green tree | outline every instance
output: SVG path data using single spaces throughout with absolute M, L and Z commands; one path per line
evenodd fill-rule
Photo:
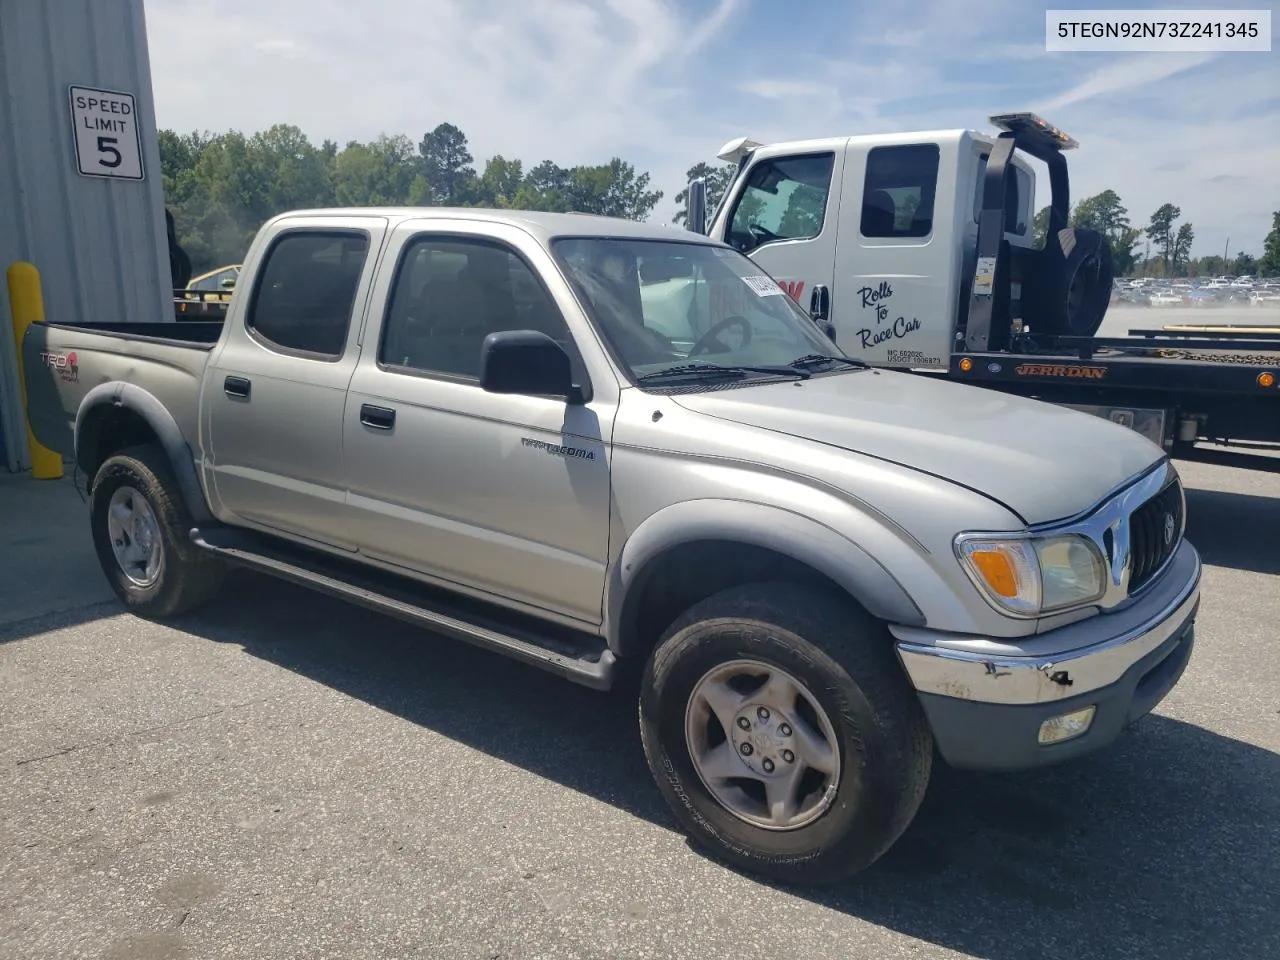
M 568 197 L 571 211 L 638 220 L 646 219 L 662 197 L 663 191 L 649 190 L 650 177 L 649 173 L 638 173 L 631 164 L 615 157 L 607 164 L 599 166 L 578 166 L 569 171 Z
M 1175 222 L 1181 214 L 1180 208 L 1170 203 L 1164 203 L 1152 214 L 1149 224 L 1144 231 L 1145 235 L 1158 249 L 1165 274 L 1169 276 L 1173 260 L 1177 236 L 1173 226 Z
M 1231 272 L 1236 276 L 1256 276 L 1258 272 L 1258 261 L 1252 256 L 1240 250 L 1230 267 Z
M 1179 271 L 1184 271 L 1190 259 L 1190 252 L 1194 239 L 1194 231 L 1191 223 L 1183 223 L 1179 227 L 1173 239 L 1170 251 L 1170 257 L 1171 275 L 1178 275 Z
M 1069 220 L 1073 227 L 1092 229 L 1104 235 L 1111 247 L 1116 275 L 1127 276 L 1132 272 L 1137 259 L 1134 249 L 1143 232 L 1132 227 L 1128 218 L 1128 212 L 1115 190 L 1107 189 L 1098 194 L 1081 200 L 1076 206 Z
M 351 142 L 334 158 L 332 179 L 335 204 L 342 206 L 422 205 L 430 202 L 433 196 L 431 186 L 414 163 L 414 146 L 406 136 L 383 136 L 366 144 Z
M 1041 249 L 1044 245 L 1046 240 L 1049 221 L 1051 213 L 1051 205 L 1046 205 L 1037 212 L 1033 220 L 1033 235 L 1035 246 Z
M 564 212 L 570 209 L 570 191 L 572 180 L 571 172 L 548 160 L 544 160 L 530 170 L 517 192 L 513 206 L 519 209 L 559 212 Z
M 708 217 L 717 207 L 738 171 L 736 165 L 726 164 L 714 167 L 704 162 L 700 162 L 689 169 L 686 174 L 686 185 L 695 179 L 702 178 L 706 185 L 706 200 Z M 678 207 L 672 219 L 675 224 L 687 224 L 689 190 L 687 186 L 675 195 L 674 200 Z
M 1273 216 L 1272 228 L 1264 240 L 1263 254 L 1257 264 L 1259 276 L 1272 277 L 1280 276 L 1280 211 L 1274 211 Z
M 561 211 L 576 210 L 637 219 L 647 218 L 663 194 L 650 186 L 650 176 L 617 157 L 602 165 L 565 168 L 547 159 L 526 172 L 521 160 L 492 156 L 477 176 L 465 135 L 453 124 L 441 123 L 415 145 L 406 135 L 383 135 L 367 143 L 352 141 L 341 147 L 329 140 L 315 146 L 297 126 L 279 123 L 249 136 L 237 130 L 219 134 L 158 132 L 165 202 L 173 211 L 178 235 L 197 274 L 241 259 L 253 235 L 265 220 L 286 210 L 320 206 L 425 205 L 440 203 Z
M 418 146 L 418 150 L 421 157 L 423 174 L 432 187 L 436 201 L 444 205 L 463 205 L 469 203 L 474 196 L 477 178 L 466 136 L 458 127 L 450 123 L 442 123 L 424 135 Z
M 508 160 L 501 156 L 495 156 L 488 160 L 480 177 L 477 188 L 477 201 L 483 204 L 503 208 L 510 208 L 514 206 L 523 182 L 523 166 L 520 160 Z

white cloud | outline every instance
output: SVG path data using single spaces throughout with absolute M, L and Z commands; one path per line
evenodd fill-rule
M 776 100 L 799 97 L 829 95 L 834 92 L 834 88 L 830 86 L 811 82 L 762 79 L 741 84 L 740 89 L 764 99 Z
M 980 12 L 952 0 L 905 0 L 887 17 L 872 2 L 807 4 L 787 11 L 761 0 L 369 0 L 357 8 L 346 0 L 147 0 L 146 9 L 157 111 L 161 125 L 182 130 L 262 129 L 277 121 L 298 124 L 314 141 L 368 139 L 384 132 L 418 136 L 445 120 L 466 132 L 478 163 L 494 154 L 566 164 L 603 162 L 615 154 L 635 163 L 667 194 L 654 219 L 669 218 L 686 169 L 738 135 L 774 140 L 966 126 L 984 130 L 988 114 L 1035 107 L 1082 142 L 1070 159 L 1075 195 L 1116 188 L 1138 222 L 1166 200 L 1179 204 L 1198 230 L 1197 252 L 1220 250 L 1225 239 L 1256 252 L 1280 201 L 1273 171 L 1280 168 L 1276 90 L 1280 88 L 1280 65 L 1272 55 L 1046 54 L 1043 9 L 1019 0 L 988 0 Z M 191 37 L 213 37 L 208 69 L 193 69 Z
M 1154 53 L 1127 56 L 1092 72 L 1086 79 L 1037 106 L 1036 111 L 1042 113 L 1057 111 L 1065 107 L 1096 98 L 1114 98 L 1131 90 L 1164 80 L 1212 61 L 1220 55 L 1211 53 L 1184 54 Z

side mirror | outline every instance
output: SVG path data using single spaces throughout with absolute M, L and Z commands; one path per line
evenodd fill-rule
M 574 404 L 584 402 L 582 390 L 572 382 L 572 370 L 569 357 L 562 347 L 546 334 L 531 330 L 516 330 L 491 333 L 486 336 L 481 348 L 480 382 L 481 388 L 490 393 L 562 397 Z
M 706 235 L 706 184 L 704 178 L 696 178 L 690 182 L 688 189 L 687 214 L 687 226 L 689 230 L 700 235 Z

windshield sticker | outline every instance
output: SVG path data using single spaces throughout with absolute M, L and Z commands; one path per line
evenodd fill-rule
M 785 295 L 785 291 L 772 278 L 762 275 L 746 276 L 742 278 L 743 282 L 760 297 L 779 295 Z

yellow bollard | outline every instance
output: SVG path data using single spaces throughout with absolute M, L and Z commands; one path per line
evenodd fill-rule
M 27 425 L 28 443 L 33 477 L 37 479 L 58 479 L 64 476 L 62 458 L 58 453 L 41 445 L 31 430 L 27 410 L 27 393 L 23 369 L 22 346 L 25 333 L 33 322 L 45 319 L 39 272 L 33 264 L 26 262 L 15 262 L 7 269 L 7 281 L 17 354 L 18 377 L 24 421 Z

